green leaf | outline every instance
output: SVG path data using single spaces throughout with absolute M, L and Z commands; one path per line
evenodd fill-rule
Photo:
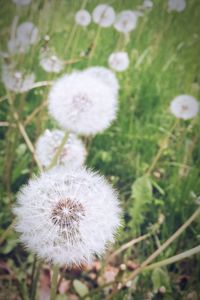
M 84 297 L 85 295 L 89 293 L 89 290 L 87 286 L 80 281 L 75 279 L 73 282 L 73 284 L 74 288 L 80 297 Z
M 144 176 L 139 178 L 138 178 L 134 183 L 132 187 L 132 195 L 137 201 L 148 202 L 152 199 L 152 185 L 150 180 L 148 176 Z
M 167 272 L 160 268 L 155 268 L 152 273 L 152 277 L 151 277 L 153 285 L 153 288 L 156 293 L 160 287 L 163 286 L 167 289 L 166 290 L 170 291 L 170 281 L 169 276 Z
M 143 222 L 143 216 L 147 208 L 147 204 L 152 201 L 152 185 L 150 180 L 148 176 L 144 176 L 137 179 L 132 186 L 132 193 L 133 203 L 130 211 L 132 219 L 131 218 L 130 224 L 133 230 L 134 235 L 135 234 L 139 233 L 138 232 L 139 225 Z

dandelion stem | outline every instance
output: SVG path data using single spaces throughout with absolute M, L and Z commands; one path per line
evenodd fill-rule
M 168 265 L 189 257 L 200 252 L 200 245 L 191 249 L 176 255 L 162 261 L 151 264 L 143 269 L 145 271 L 152 270 L 152 269 Z
M 28 148 L 32 154 L 35 161 L 40 171 L 42 172 L 43 170 L 42 166 L 36 155 L 34 147 L 25 129 L 25 128 L 21 122 L 18 114 L 14 109 L 13 103 L 11 98 L 9 94 L 8 97 L 8 101 L 11 108 L 12 114 L 21 134 L 25 141 Z
M 88 65 L 91 65 L 91 62 L 94 55 L 94 53 L 96 49 L 97 43 L 100 36 L 101 29 L 102 29 L 100 25 L 97 30 L 97 32 L 95 36 L 95 38 L 92 44 L 92 48 L 90 54 L 89 53 Z
M 53 273 L 51 285 L 50 300 L 56 300 L 57 284 L 59 272 L 59 267 L 60 266 L 54 265 L 53 269 Z
M 30 300 L 35 300 L 37 288 L 37 285 L 40 274 L 40 272 L 42 265 L 42 261 L 39 260 L 37 264 L 37 258 L 35 254 L 35 256 L 33 266 L 33 275 L 32 280 L 31 295 Z
M 65 134 L 60 145 L 57 150 L 50 164 L 47 169 L 47 170 L 51 169 L 54 165 L 55 166 L 59 157 L 62 152 L 64 146 L 67 140 L 69 133 L 67 132 L 65 132 Z

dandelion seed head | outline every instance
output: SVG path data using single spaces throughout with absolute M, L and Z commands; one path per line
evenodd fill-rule
M 95 23 L 102 27 L 107 27 L 111 26 L 114 22 L 116 17 L 114 9 L 110 6 L 105 4 L 99 4 L 94 10 L 92 14 L 93 20 Z
M 116 70 L 114 71 L 120 72 L 124 71 L 128 68 L 129 64 L 129 58 L 127 53 L 125 52 L 115 52 L 111 54 L 108 59 L 108 63 L 111 69 Z
M 48 167 L 50 164 L 58 149 L 62 142 L 65 133 L 60 130 L 53 130 L 51 131 L 47 129 L 39 138 L 36 144 L 36 154 L 38 158 L 43 166 Z M 74 134 L 69 134 L 68 138 L 64 146 L 59 158 L 57 164 L 62 165 L 68 166 L 75 167 L 83 165 L 86 157 L 86 150 L 81 140 L 77 138 Z
M 76 23 L 80 25 L 81 26 L 85 27 L 89 25 L 91 21 L 91 17 L 89 12 L 88 11 L 83 9 L 84 10 L 80 10 L 76 13 L 75 18 Z
M 39 36 L 39 32 L 37 27 L 31 22 L 25 22 L 21 24 L 20 24 L 17 29 L 16 33 L 16 37 L 20 45 L 26 48 L 30 46 L 31 45 L 35 44 L 38 40 Z
M 117 100 L 111 89 L 98 78 L 93 78 L 89 75 L 82 72 L 74 72 L 70 75 L 65 75 L 59 79 L 57 81 L 53 86 L 48 97 L 49 103 L 49 112 L 57 121 L 62 127 L 73 132 L 88 135 L 100 132 L 106 129 L 115 118 L 117 107 Z
M 13 69 L 13 68 L 6 65 L 4 65 L 2 69 L 2 81 L 7 89 L 14 92 L 18 93 L 22 93 L 27 91 L 31 89 L 33 86 L 35 80 L 35 76 L 33 73 L 29 74 L 24 74 L 24 73 Z
M 30 4 L 32 0 L 12 0 L 13 2 L 14 3 L 18 5 L 26 5 Z
M 114 237 L 116 230 L 120 225 L 120 211 L 118 199 L 116 193 L 103 177 L 97 174 L 83 168 L 79 169 L 70 169 L 57 167 L 35 179 L 30 180 L 28 184 L 22 188 L 17 198 L 17 203 L 14 209 L 17 219 L 16 230 L 21 234 L 20 239 L 28 248 L 36 253 L 39 257 L 56 264 L 70 266 L 74 264 L 78 265 L 91 262 L 95 255 L 101 255 L 109 243 L 114 241 Z
M 193 97 L 189 95 L 179 95 L 171 102 L 170 107 L 171 113 L 177 117 L 178 118 L 186 120 L 193 118 L 198 114 L 199 110 L 199 102 Z
M 145 9 L 149 9 L 153 8 L 153 2 L 150 0 L 144 0 L 143 4 L 143 8 Z
M 168 7 L 169 11 L 173 11 L 182 12 L 186 7 L 186 1 L 184 0 L 168 0 Z
M 137 24 L 138 16 L 134 11 L 126 10 L 127 11 L 123 11 L 118 15 L 114 24 L 115 29 L 120 32 L 127 33 L 135 29 Z
M 109 86 L 113 91 L 116 96 L 118 94 L 119 86 L 118 80 L 116 76 L 112 71 L 107 68 L 103 67 L 90 67 L 84 71 L 85 73 L 91 76 L 99 79 L 103 81 L 102 82 Z
M 43 69 L 47 72 L 51 72 L 58 73 L 62 71 L 64 65 L 63 61 L 56 56 L 56 55 L 51 52 L 51 50 L 46 50 L 48 51 L 43 51 L 40 56 L 40 64 Z

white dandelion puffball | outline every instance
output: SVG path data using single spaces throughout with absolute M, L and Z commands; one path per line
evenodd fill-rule
M 16 33 L 16 37 L 19 42 L 21 46 L 26 47 L 30 46 L 30 45 L 34 44 L 38 41 L 39 33 L 38 29 L 33 23 L 29 22 L 25 22 L 21 24 L 20 24 L 17 29 Z
M 120 225 L 120 210 L 117 196 L 115 192 L 105 179 L 97 174 L 83 168 L 77 169 L 68 169 L 61 167 L 57 167 L 35 179 L 29 181 L 28 185 L 23 187 L 17 198 L 17 204 L 14 209 L 17 219 L 16 230 L 21 233 L 20 240 L 31 250 L 37 253 L 39 257 L 55 264 L 70 266 L 74 264 L 79 265 L 91 262 L 95 255 L 101 255 L 104 251 L 109 242 L 113 242 L 116 230 Z
M 83 10 L 78 11 L 75 16 L 75 20 L 78 25 L 85 27 L 89 25 L 91 21 L 91 17 L 89 12 L 88 11 L 83 9 Z
M 172 101 L 170 107 L 171 113 L 177 117 L 178 118 L 186 120 L 193 118 L 198 114 L 199 110 L 199 102 L 193 97 L 189 95 L 179 95 Z
M 121 72 L 127 69 L 129 65 L 129 58 L 127 53 L 125 52 L 115 52 L 111 54 L 108 59 L 108 63 L 111 69 L 112 69 L 118 72 Z
M 168 7 L 169 11 L 173 11 L 182 12 L 186 7 L 186 1 L 184 0 L 168 0 Z
M 63 61 L 59 59 L 56 55 L 52 55 L 47 53 L 42 53 L 40 56 L 40 64 L 43 69 L 47 72 L 51 72 L 58 73 L 62 71 L 64 65 Z
M 114 9 L 110 6 L 105 4 L 99 4 L 94 10 L 92 14 L 93 20 L 94 22 L 102 27 L 107 27 L 111 26 L 114 22 L 116 17 Z
M 145 9 L 149 9 L 153 8 L 153 2 L 150 0 L 145 0 L 143 3 L 143 8 Z
M 99 78 L 93 78 L 89 75 L 82 72 L 75 72 L 70 75 L 65 75 L 56 81 L 50 91 L 48 99 L 49 101 L 49 112 L 57 121 L 62 127 L 75 133 L 78 133 L 86 135 L 94 134 L 98 132 L 101 132 L 106 129 L 115 118 L 117 107 L 117 100 L 111 88 L 106 85 Z
M 117 16 L 116 21 L 114 25 L 115 29 L 120 32 L 127 33 L 135 29 L 137 24 L 138 16 L 138 14 L 136 12 L 128 10 L 124 11 L 123 11 Z
M 33 73 L 29 74 L 25 74 L 19 71 L 17 71 L 7 67 L 8 66 L 4 66 L 2 72 L 2 81 L 4 84 L 7 90 L 9 90 L 18 93 L 22 93 L 27 91 L 31 89 L 33 86 L 35 80 L 35 76 Z
M 12 0 L 13 2 L 14 3 L 18 5 L 26 5 L 30 4 L 32 0 Z
M 9 40 L 7 44 L 8 50 L 8 52 L 12 55 L 19 53 L 23 53 L 29 48 L 27 47 L 23 47 L 20 42 L 19 42 L 17 38 L 13 38 Z
M 95 78 L 99 78 L 104 83 L 110 87 L 113 91 L 116 96 L 118 94 L 119 86 L 118 80 L 116 76 L 112 71 L 107 68 L 103 67 L 90 67 L 84 71 L 87 74 Z
M 60 130 L 53 130 L 51 131 L 47 129 L 44 134 L 40 136 L 36 144 L 36 154 L 38 158 L 43 166 L 48 167 L 56 153 L 57 150 L 61 144 L 65 133 Z M 70 134 L 64 146 L 60 156 L 58 159 L 58 164 L 61 165 L 71 166 L 75 167 L 83 165 L 86 157 L 86 150 L 81 140 L 74 135 Z

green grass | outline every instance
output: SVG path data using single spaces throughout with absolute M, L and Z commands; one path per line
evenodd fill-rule
M 175 122 L 175 117 L 170 114 L 169 107 L 171 100 L 179 94 L 190 94 L 200 100 L 200 62 L 199 58 L 200 48 L 200 2 L 196 0 L 187 0 L 187 9 L 181 13 L 167 13 L 167 1 L 156 0 L 153 9 L 140 18 L 136 29 L 130 34 L 126 49 L 130 58 L 130 66 L 127 71 L 117 74 L 120 84 L 118 117 L 109 129 L 91 139 L 88 153 L 87 165 L 105 175 L 118 189 L 124 213 L 124 226 L 121 230 L 114 248 L 140 235 L 149 232 L 149 227 L 156 222 L 161 214 L 166 218 L 155 235 L 144 242 L 120 255 L 116 263 L 117 265 L 128 260 L 142 262 L 182 224 L 183 224 L 198 207 L 192 193 L 199 195 L 200 180 L 199 176 L 200 160 L 200 127 L 199 116 L 190 121 L 180 121 L 171 135 L 165 148 L 150 177 L 150 183 L 142 182 L 140 197 L 135 197 L 133 183 L 145 175 L 155 157 L 159 147 Z M 64 1 L 35 1 L 29 6 L 16 11 L 11 1 L 5 1 L 1 5 L 0 22 L 1 51 L 5 53 L 11 24 L 15 14 L 19 15 L 19 23 L 26 20 L 33 21 L 39 28 L 42 39 L 23 57 L 14 57 L 17 65 L 36 74 L 37 81 L 56 79 L 59 75 L 50 75 L 41 69 L 38 57 L 40 48 L 46 43 L 43 38 L 47 33 L 50 37 L 49 44 L 63 60 L 79 57 L 80 52 L 89 50 L 95 38 L 98 27 L 94 22 L 86 29 L 78 28 L 69 46 L 68 42 L 74 25 L 74 13 L 80 8 L 82 1 Z M 2 235 L 13 219 L 11 208 L 15 200 L 17 192 L 33 173 L 38 171 L 33 159 L 16 127 L 9 127 L 0 127 L 0 172 L 2 177 L 0 222 Z M 168 292 L 164 295 L 155 294 L 153 299 L 184 299 L 189 292 L 200 293 L 198 284 L 199 268 L 199 255 L 162 269 L 164 273 L 158 276 L 153 272 L 142 273 L 138 278 L 134 299 L 145 299 L 147 293 L 160 284 L 166 286 Z M 23 268 L 30 273 L 30 262 L 33 256 L 29 255 L 26 262 L 27 254 L 17 242 L 17 235 L 11 230 L 2 245 L 1 257 L 20 278 L 24 276 L 22 271 L 16 271 Z M 108 57 L 116 48 L 120 35 L 112 27 L 101 30 L 91 65 L 106 66 Z M 47 98 L 49 87 L 31 90 L 29 93 L 15 95 L 15 108 L 18 112 L 22 121 Z M 160 256 L 158 260 L 180 253 L 199 244 L 200 237 L 199 233 L 200 223 L 196 221 L 171 245 Z M 26 128 L 28 134 L 33 144 L 46 128 L 58 127 L 44 108 Z M 126 9 L 135 9 L 141 1 L 109 1 L 117 12 Z M 14 123 L 7 100 L 0 102 L 0 121 Z M 85 69 L 88 65 L 87 58 L 75 64 L 66 66 L 63 73 L 78 69 Z M 99 1 L 88 1 L 86 7 L 91 12 Z M 121 299 L 131 291 L 124 289 L 115 299 Z M 6 90 L 1 82 L 0 97 L 6 95 Z M 186 286 L 182 287 L 180 276 L 187 278 Z M 11 294 L 15 292 L 16 280 L 12 284 Z M 4 280 L 5 287 L 9 288 L 10 280 Z M 145 188 L 149 196 L 144 196 Z M 147 184 L 152 185 L 149 192 Z M 100 299 L 94 295 L 91 299 Z M 187 169 L 182 168 L 187 165 Z

